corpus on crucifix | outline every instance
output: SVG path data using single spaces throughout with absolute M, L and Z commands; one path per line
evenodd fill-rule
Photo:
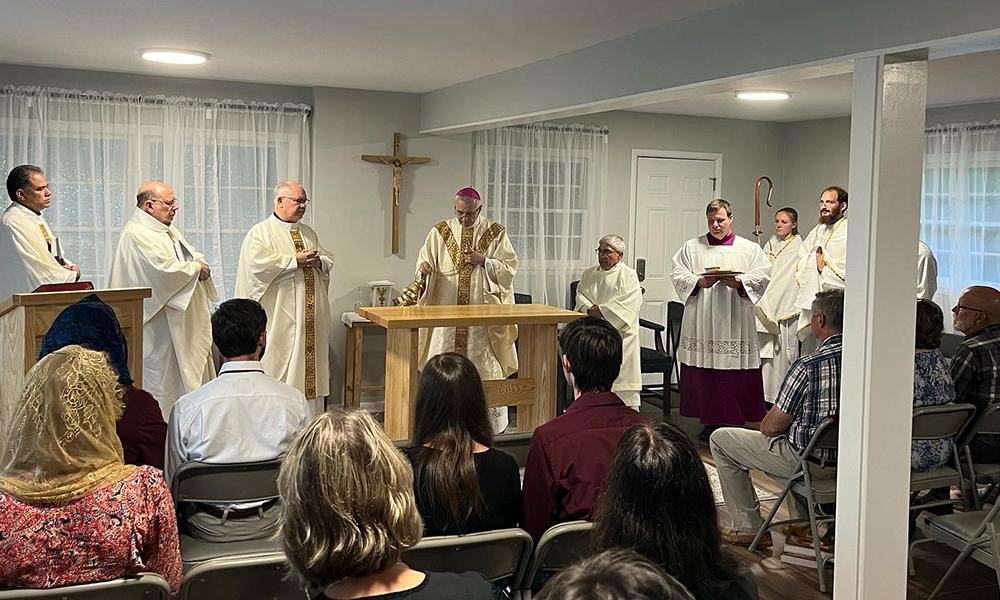
M 400 155 L 400 140 L 402 135 L 397 131 L 393 135 L 393 154 L 389 156 L 379 155 L 362 155 L 362 161 L 389 166 L 393 167 L 393 187 L 392 222 L 392 254 L 399 254 L 399 234 L 400 200 L 402 190 L 403 168 L 407 166 L 425 164 L 429 163 L 433 159 L 426 157 L 412 157 Z

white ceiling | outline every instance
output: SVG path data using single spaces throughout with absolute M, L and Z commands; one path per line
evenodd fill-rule
M 16 0 L 4 0 L 0 24 L 0 62 L 18 64 L 306 86 L 324 86 L 421 93 L 510 69 L 729 5 L 739 0 L 338 0 Z M 210 52 L 213 60 L 201 67 L 172 67 L 149 64 L 139 58 L 139 50 L 150 47 L 175 47 Z
M 655 103 L 629 109 L 633 111 L 783 122 L 849 116 L 851 111 L 851 65 L 846 63 L 819 68 L 738 80 L 686 92 L 678 99 Z M 940 106 L 995 101 L 1000 101 L 1000 50 L 929 60 L 927 106 Z M 789 101 L 755 103 L 736 100 L 735 91 L 744 89 L 773 89 L 791 92 L 792 96 Z

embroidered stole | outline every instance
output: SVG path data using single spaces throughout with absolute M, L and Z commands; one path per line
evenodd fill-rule
M 487 249 L 500 235 L 504 231 L 504 227 L 498 223 L 493 223 L 483 234 L 475 245 L 473 228 L 462 227 L 461 246 L 455 239 L 447 221 L 439 222 L 435 227 L 443 239 L 450 257 L 458 273 L 458 286 L 457 305 L 469 305 L 471 297 L 471 277 L 477 266 L 465 263 L 463 259 L 463 253 L 474 251 L 485 255 Z M 468 340 L 468 326 L 457 326 L 455 330 L 455 352 L 466 355 Z
M 315 323 L 316 309 L 315 286 L 315 275 L 312 268 L 307 268 L 303 270 L 305 289 L 305 370 L 305 388 L 304 392 L 307 399 L 311 400 L 317 398 L 316 371 L 316 346 Z M 300 231 L 294 228 L 290 232 L 296 252 L 301 252 L 306 250 Z

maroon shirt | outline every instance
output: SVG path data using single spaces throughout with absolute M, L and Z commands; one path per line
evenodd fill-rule
M 115 427 L 123 447 L 125 464 L 148 465 L 163 470 L 164 466 L 167 425 L 163 418 L 160 406 L 155 398 L 145 391 L 130 385 L 126 389 L 124 400 L 125 406 L 124 414 Z
M 537 541 L 550 526 L 566 521 L 590 519 L 594 504 L 603 485 L 620 437 L 631 425 L 648 420 L 638 412 L 627 406 L 613 392 L 587 392 L 576 399 L 564 414 L 537 428 L 532 437 L 524 473 L 523 492 L 524 505 L 522 527 Z

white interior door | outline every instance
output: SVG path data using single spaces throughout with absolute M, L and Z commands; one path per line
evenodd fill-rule
M 667 302 L 678 299 L 669 276 L 673 267 L 672 258 L 683 242 L 707 232 L 705 207 L 713 198 L 720 183 L 717 179 L 717 162 L 713 159 L 661 158 L 639 156 L 636 162 L 635 185 L 635 211 L 632 222 L 636 224 L 632 256 L 634 265 L 641 260 L 645 260 L 645 278 L 642 285 L 645 290 L 642 317 L 665 325 Z M 642 346 L 653 347 L 652 331 L 642 330 Z

